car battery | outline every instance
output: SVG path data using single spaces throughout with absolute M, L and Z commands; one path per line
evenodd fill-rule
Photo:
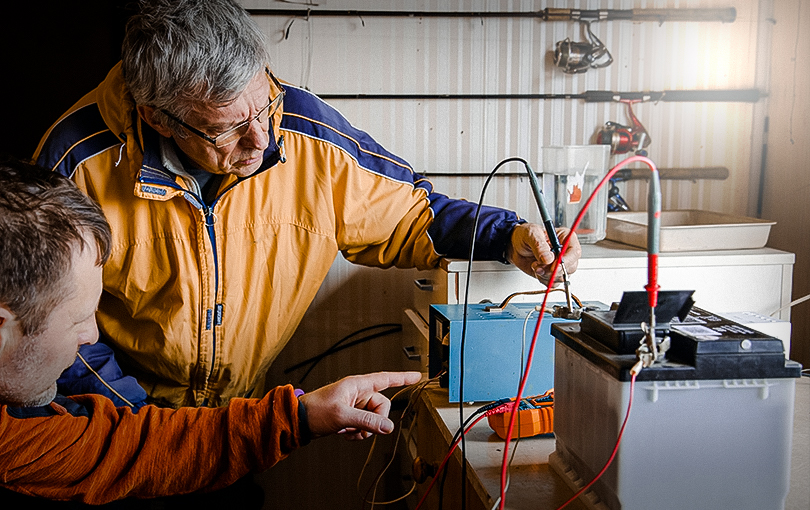
M 667 326 L 671 344 L 664 360 L 644 369 L 637 375 L 629 417 L 619 446 L 615 445 L 631 398 L 630 369 L 638 359 L 626 344 L 627 327 L 613 327 L 611 312 L 584 313 L 580 324 L 554 324 L 551 332 L 556 339 L 555 358 L 555 451 L 549 458 L 550 465 L 576 491 L 597 476 L 616 449 L 611 465 L 580 499 L 590 508 L 605 510 L 730 509 L 783 510 L 788 491 L 795 383 L 801 372 L 801 364 L 785 359 L 782 341 L 705 310 L 693 307 L 682 319 L 674 318 Z
M 461 395 L 459 384 L 463 378 L 463 398 L 465 402 L 493 401 L 503 398 L 514 398 L 528 357 L 531 341 L 539 315 L 537 309 L 542 303 L 515 303 L 499 308 L 485 304 L 466 305 L 466 332 L 464 319 L 465 305 L 459 304 L 431 305 L 429 313 L 429 374 L 432 378 L 444 370 L 444 374 L 440 379 L 440 386 L 448 388 L 449 402 L 458 402 Z M 551 324 L 576 320 L 553 317 L 551 312 L 556 304 L 548 303 L 540 327 L 528 379 L 523 392 L 524 396 L 543 394 L 553 387 L 554 340 L 550 332 Z M 587 309 L 607 309 L 606 305 L 596 302 L 587 302 L 582 304 Z M 461 377 L 461 362 L 462 336 L 464 336 L 463 377 Z

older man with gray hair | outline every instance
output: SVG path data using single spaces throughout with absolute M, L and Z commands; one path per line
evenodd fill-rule
M 431 183 L 309 91 L 277 80 L 272 71 L 262 32 L 247 12 L 230 0 L 142 0 L 141 9 L 127 24 L 121 60 L 98 87 L 75 104 L 46 134 L 35 153 L 38 164 L 69 177 L 100 204 L 112 226 L 113 246 L 104 274 L 104 290 L 97 315 L 101 331 L 129 372 L 146 388 L 151 402 L 166 406 L 222 406 L 235 397 L 262 393 L 266 370 L 292 336 L 338 254 L 355 263 L 377 267 L 434 268 L 442 256 L 468 258 L 475 227 L 475 258 L 507 261 L 547 281 L 555 258 L 543 227 L 525 223 L 513 212 L 486 206 L 477 217 L 476 204 L 435 193 Z M 574 234 L 564 261 L 569 270 L 574 271 L 581 250 Z

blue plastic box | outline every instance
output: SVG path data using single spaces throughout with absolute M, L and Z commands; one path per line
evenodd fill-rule
M 501 311 L 486 311 L 492 305 L 480 304 L 468 305 L 466 330 L 464 346 L 464 385 L 463 398 L 465 402 L 481 402 L 515 397 L 522 371 L 528 357 L 529 349 L 539 314 L 534 308 L 542 303 L 517 303 L 508 305 Z M 462 333 L 464 316 L 464 304 L 430 305 L 429 322 L 430 331 L 429 344 L 429 373 L 432 378 L 442 370 L 447 370 L 441 384 L 449 389 L 449 402 L 459 402 L 459 389 Z M 550 332 L 551 325 L 560 322 L 577 322 L 553 317 L 550 312 L 555 303 L 548 303 L 541 325 L 529 375 L 523 396 L 540 395 L 554 386 L 554 339 Z M 586 306 L 606 308 L 602 303 L 585 303 Z M 524 339 L 524 323 L 526 328 Z

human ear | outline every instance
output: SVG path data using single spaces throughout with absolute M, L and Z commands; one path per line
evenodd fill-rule
M 16 320 L 16 315 L 7 307 L 4 304 L 0 303 L 0 354 L 1 354 L 14 335 L 18 333 L 19 326 Z
M 164 124 L 158 121 L 155 115 L 155 108 L 150 106 L 141 105 L 137 105 L 136 108 L 141 118 L 151 127 L 163 136 L 169 138 L 173 136 L 173 131 Z
M 7 306 L 0 302 L 0 329 L 8 322 L 12 320 L 16 317 Z

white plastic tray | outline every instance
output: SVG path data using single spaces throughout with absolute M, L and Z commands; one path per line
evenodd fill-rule
M 771 227 L 776 222 L 752 218 L 698 210 L 662 211 L 659 251 L 666 252 L 709 250 L 726 250 L 764 247 L 767 242 Z M 606 238 L 615 241 L 647 249 L 647 212 L 617 212 L 607 214 Z

